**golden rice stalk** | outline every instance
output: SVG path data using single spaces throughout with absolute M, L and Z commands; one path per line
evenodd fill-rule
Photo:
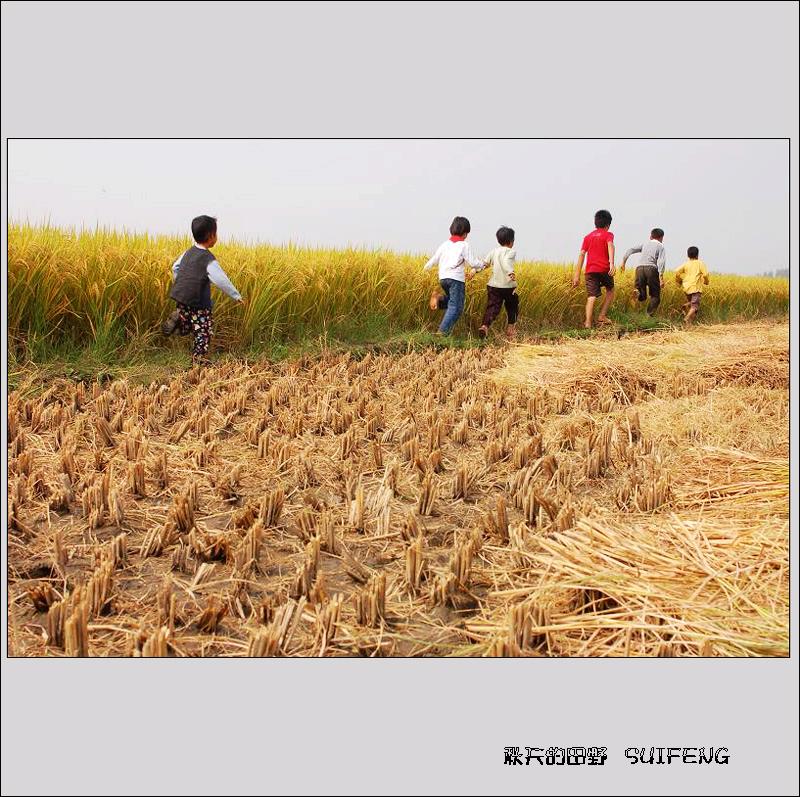
M 48 582 L 41 582 L 27 588 L 27 593 L 37 612 L 44 612 L 49 610 L 56 600 L 56 594 Z
M 452 441 L 459 445 L 465 445 L 468 441 L 468 434 L 469 426 L 468 419 L 463 418 L 455 428 L 451 436 Z
M 413 463 L 419 457 L 419 439 L 415 436 L 401 444 L 401 451 L 404 461 Z
M 66 474 L 61 474 L 63 481 L 60 487 L 52 488 L 49 500 L 49 508 L 56 512 L 64 512 L 69 511 L 71 501 L 73 500 L 74 496 L 69 480 Z
M 340 448 L 339 455 L 341 460 L 347 460 L 355 450 L 356 446 L 355 427 L 351 427 L 340 436 Z
M 550 625 L 550 618 L 548 610 L 539 605 L 531 599 L 510 608 L 508 619 L 508 644 L 512 649 L 516 648 L 521 651 L 532 650 L 547 644 L 549 635 L 547 631 L 541 630 Z
M 170 443 L 174 444 L 178 444 L 192 426 L 192 419 L 187 419 L 179 423 L 176 423 L 172 428 L 167 438 Z
M 453 598 L 459 587 L 457 577 L 451 572 L 446 572 L 438 575 L 431 588 L 430 595 L 430 602 L 434 605 L 441 605 L 452 604 Z
M 489 532 L 498 536 L 504 542 L 509 541 L 509 524 L 506 499 L 504 495 L 499 495 L 496 500 L 496 505 L 495 512 L 488 515 L 486 525 Z
M 116 488 L 112 488 L 109 493 L 109 513 L 111 521 L 117 526 L 121 526 L 125 516 L 125 513 L 123 501 Z
M 110 562 L 104 562 L 92 575 L 85 586 L 86 600 L 91 616 L 95 617 L 105 613 L 109 606 L 113 589 L 113 568 Z
M 339 552 L 339 546 L 336 539 L 334 523 L 328 512 L 323 511 L 318 517 L 316 528 L 316 534 L 320 537 L 322 548 L 329 553 L 335 555 Z
M 435 504 L 438 494 L 438 485 L 433 474 L 429 472 L 424 477 L 417 503 L 417 510 L 420 515 L 429 516 L 433 514 Z
M 137 461 L 129 464 L 128 469 L 128 489 L 130 493 L 136 496 L 143 497 L 147 496 L 145 480 L 145 470 L 143 461 Z
M 323 654 L 328 644 L 334 641 L 337 633 L 343 599 L 341 595 L 336 595 L 322 605 L 317 611 L 316 620 L 317 638 L 321 640 L 321 650 L 320 655 Z
M 43 473 L 40 469 L 36 469 L 32 473 L 29 480 L 30 490 L 36 498 L 45 499 L 49 497 L 50 493 L 50 488 L 47 484 Z
M 160 626 L 166 626 L 169 631 L 174 631 L 175 619 L 176 600 L 173 588 L 173 581 L 168 575 L 164 580 L 161 588 L 158 593 L 157 600 L 159 623 Z
M 47 645 L 54 647 L 64 647 L 64 624 L 69 611 L 69 601 L 66 599 L 52 603 L 48 611 L 47 622 Z
M 190 546 L 179 541 L 173 552 L 171 566 L 171 570 L 185 573 L 189 573 L 192 569 L 189 562 L 190 552 Z
M 297 520 L 297 525 L 301 536 L 304 541 L 308 541 L 315 535 L 318 517 L 317 513 L 311 509 L 306 507 L 300 511 Z
M 413 512 L 409 512 L 405 515 L 401 530 L 401 535 L 404 541 L 411 544 L 421 537 L 421 530 L 415 514 Z
M 98 417 L 109 422 L 112 419 L 110 398 L 108 393 L 101 393 L 95 397 L 95 412 Z
M 95 418 L 95 427 L 102 443 L 106 447 L 114 447 L 114 433 L 109 421 L 102 417 Z
M 192 551 L 197 558 L 206 561 L 220 561 L 227 562 L 230 557 L 230 542 L 227 536 L 221 533 L 200 532 L 197 528 L 193 528 L 189 534 L 188 541 Z
M 174 520 L 168 519 L 163 526 L 153 526 L 145 536 L 144 540 L 140 548 L 140 555 L 144 558 L 152 556 L 159 556 L 165 548 L 173 542 L 177 532 Z
M 383 468 L 383 450 L 381 444 L 377 440 L 373 440 L 371 447 L 371 451 L 373 466 L 376 471 Z
M 27 451 L 24 451 L 10 463 L 10 467 L 11 471 L 19 475 L 30 475 L 33 463 L 33 458 L 31 452 Z
M 437 449 L 431 453 L 428 459 L 428 468 L 434 472 L 439 473 L 444 470 L 442 451 Z
M 67 656 L 76 657 L 87 657 L 89 653 L 88 619 L 89 609 L 85 600 L 75 605 L 71 614 L 64 623 L 64 649 Z
M 405 555 L 405 576 L 408 586 L 412 593 L 416 593 L 420 588 L 423 575 L 425 571 L 425 565 L 422 546 L 423 542 L 422 537 L 418 536 L 415 541 L 407 547 Z
M 229 502 L 237 500 L 240 494 L 238 487 L 241 475 L 241 465 L 236 465 L 229 471 L 223 473 L 216 477 L 216 487 L 222 499 Z
M 143 443 L 141 430 L 134 428 L 130 432 L 126 437 L 124 443 L 124 454 L 129 461 L 135 461 L 140 458 L 140 455 L 142 451 Z
M 257 455 L 259 459 L 266 459 L 269 457 L 271 445 L 271 436 L 269 431 L 265 430 L 260 433 L 257 439 Z
M 398 485 L 400 470 L 400 463 L 393 459 L 386 467 L 381 484 L 390 489 L 395 497 L 398 493 Z
M 59 455 L 59 465 L 62 472 L 67 475 L 71 483 L 74 484 L 76 478 L 77 470 L 74 455 L 74 449 L 71 447 L 62 448 Z
M 274 611 L 273 599 L 271 595 L 267 595 L 255 608 L 255 616 L 258 622 L 266 626 L 272 619 Z
M 168 516 L 177 528 L 178 532 L 182 534 L 188 533 L 195 527 L 195 518 L 193 502 L 189 493 L 183 493 L 175 496 Z
M 12 440 L 9 451 L 9 455 L 12 459 L 16 459 L 25 451 L 26 443 L 26 437 L 24 431 L 20 430 L 16 436 Z
M 376 532 L 378 536 L 386 537 L 390 534 L 391 528 L 391 522 L 392 518 L 391 513 L 391 507 L 387 504 L 380 512 L 377 517 L 376 524 Z
M 171 633 L 171 628 L 161 627 L 155 631 L 145 639 L 140 652 L 141 657 L 168 657 L 168 643 Z
M 355 596 L 356 619 L 359 624 L 374 627 L 380 625 L 386 616 L 385 607 L 386 573 L 380 573 L 373 576 L 365 587 L 358 591 Z
M 99 557 L 99 563 L 103 563 L 108 562 L 114 570 L 125 566 L 128 562 L 127 533 L 122 533 L 117 535 L 106 545 L 101 549 Z
M 453 499 L 466 499 L 470 494 L 472 487 L 478 478 L 479 472 L 476 468 L 471 467 L 468 463 L 462 461 L 458 465 L 452 483 L 452 495 Z
M 475 554 L 475 543 L 472 538 L 457 542 L 451 555 L 449 566 L 450 571 L 454 575 L 459 586 L 464 589 L 468 588 L 470 579 L 472 561 Z
M 63 529 L 60 529 L 55 532 L 53 539 L 54 553 L 54 561 L 57 568 L 63 578 L 66 574 L 66 567 L 68 559 L 66 548 L 64 544 L 64 534 Z
M 345 572 L 358 583 L 366 583 L 370 577 L 372 572 L 360 562 L 341 544 L 339 546 Z
M 349 524 L 354 530 L 363 532 L 366 528 L 365 519 L 364 494 L 364 489 L 360 475 L 355 490 L 355 495 L 354 499 L 351 503 L 349 515 Z
M 441 448 L 444 438 L 444 425 L 441 419 L 435 422 L 429 429 L 428 444 L 428 449 L 429 453 Z
M 284 491 L 282 487 L 279 487 L 270 493 L 262 498 L 259 508 L 259 518 L 263 523 L 265 527 L 272 527 L 276 525 L 282 511 L 284 502 Z
M 283 441 L 276 446 L 273 453 L 274 455 L 274 461 L 278 472 L 285 472 L 289 467 L 293 454 L 293 448 L 290 441 Z
M 212 595 L 208 598 L 206 606 L 196 620 L 195 623 L 199 630 L 205 633 L 216 633 L 220 623 L 228 611 L 228 606 L 222 603 L 216 595 Z
M 507 456 L 507 449 L 502 440 L 494 439 L 487 446 L 485 450 L 485 461 L 487 465 L 491 465 L 500 461 Z
M 155 478 L 160 490 L 165 490 L 169 485 L 169 467 L 167 451 L 163 450 L 159 456 L 155 459 Z
M 365 430 L 365 437 L 370 440 L 377 442 L 377 436 L 380 430 L 380 419 L 374 416 L 367 419 Z
M 259 628 L 254 631 L 251 637 L 248 648 L 248 657 L 272 657 L 278 655 L 280 647 L 279 637 L 272 626 L 265 628 Z
M 513 552 L 513 558 L 517 567 L 524 568 L 528 563 L 528 559 L 525 555 L 525 541 L 528 529 L 523 522 L 517 525 L 510 527 L 508 537 L 510 546 Z

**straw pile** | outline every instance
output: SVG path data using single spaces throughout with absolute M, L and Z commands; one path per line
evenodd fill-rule
M 55 383 L 42 393 L 21 389 L 9 396 L 9 644 L 11 655 L 255 656 L 442 655 L 585 656 L 788 655 L 788 395 L 787 326 L 781 325 L 694 329 L 613 340 L 577 341 L 557 346 L 364 356 L 335 355 L 289 363 L 227 363 L 146 386 L 121 380 L 102 385 Z

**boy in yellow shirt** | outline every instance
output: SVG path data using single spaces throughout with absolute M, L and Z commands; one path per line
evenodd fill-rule
M 688 260 L 681 265 L 675 272 L 675 278 L 686 294 L 688 310 L 684 318 L 686 325 L 691 324 L 699 309 L 703 285 L 709 285 L 709 277 L 707 268 L 704 262 L 699 259 L 699 250 L 697 246 L 692 246 L 687 249 Z

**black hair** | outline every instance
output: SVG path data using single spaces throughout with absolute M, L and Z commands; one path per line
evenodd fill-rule
M 191 228 L 193 237 L 196 242 L 202 244 L 209 240 L 217 232 L 217 222 L 216 218 L 206 215 L 202 215 L 192 219 Z
M 687 251 L 687 256 L 691 259 L 697 259 L 699 255 L 699 251 L 698 247 L 694 246 L 690 246 Z
M 663 229 L 659 228 L 653 228 L 651 231 L 651 237 L 656 239 L 660 239 L 664 237 L 664 233 Z
M 515 233 L 513 229 L 502 225 L 497 231 L 496 236 L 498 243 L 502 246 L 506 246 L 513 245 L 515 238 Z
M 462 236 L 468 234 L 471 230 L 470 223 L 468 218 L 456 216 L 453 220 L 450 226 L 450 234 L 454 236 Z
M 610 227 L 612 220 L 612 216 L 608 210 L 603 209 L 596 212 L 594 219 L 596 228 L 606 228 Z

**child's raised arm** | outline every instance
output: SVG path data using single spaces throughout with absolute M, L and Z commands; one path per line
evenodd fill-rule
M 574 271 L 572 283 L 572 287 L 578 287 L 580 280 L 580 275 L 586 253 L 586 251 L 582 249 L 579 254 L 578 260 Z
M 441 252 L 441 245 L 436 251 L 432 257 L 427 261 L 422 270 L 429 270 L 438 264 L 440 258 Z
M 620 266 L 620 271 L 625 271 L 626 264 L 628 259 L 634 254 L 642 252 L 642 245 L 633 247 L 629 248 L 624 254 L 622 262 Z

